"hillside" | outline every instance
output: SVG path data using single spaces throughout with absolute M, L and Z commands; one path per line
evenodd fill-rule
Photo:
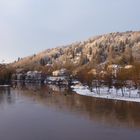
M 31 56 L 24 58 L 20 59 L 12 64 L 11 64 L 13 68 L 33 69 L 42 69 L 48 71 L 54 70 L 60 68 L 65 67 L 69 69 L 73 69 L 75 71 L 85 66 L 92 68 L 99 64 L 122 64 L 122 65 L 126 64 L 130 64 L 136 62 L 140 62 L 140 32 L 135 32 L 129 31 L 131 32 L 116 33 L 112 33 L 104 35 L 97 36 L 89 39 L 85 41 L 77 42 L 73 43 L 69 45 L 51 49 L 46 50 L 38 54 L 35 54 Z

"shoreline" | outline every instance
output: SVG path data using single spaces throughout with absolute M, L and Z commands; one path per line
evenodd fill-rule
M 140 103 L 140 97 L 136 96 L 131 97 L 127 96 L 123 96 L 122 98 L 122 96 L 118 96 L 112 93 L 113 94 L 107 93 L 103 93 L 103 95 L 101 91 L 101 94 L 99 94 L 92 92 L 86 87 L 82 86 L 78 87 L 72 86 L 72 90 L 77 94 L 84 96 L 85 96 L 101 99 L 106 99 L 110 100 L 119 101 L 131 102 Z M 136 92 L 136 91 L 132 94 L 134 95 Z

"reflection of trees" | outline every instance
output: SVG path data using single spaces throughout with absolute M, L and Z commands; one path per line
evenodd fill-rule
M 48 87 L 46 86 L 45 86 L 36 91 L 32 90 L 25 89 L 23 90 L 19 90 L 19 93 L 23 96 L 27 98 L 33 99 L 36 103 L 42 104 L 48 107 L 50 107 L 56 109 L 60 111 L 64 111 L 72 113 L 75 113 L 84 117 L 88 117 L 90 119 L 94 121 L 111 124 L 120 125 L 125 125 L 131 127 L 136 127 L 136 126 L 140 127 L 140 104 L 136 103 L 125 102 L 108 100 L 92 98 L 93 97 L 87 97 L 78 95 L 67 90 L 62 92 L 60 91 L 54 91 Z
M 36 90 L 35 91 L 33 87 L 29 89 L 30 85 L 26 86 L 25 85 L 21 87 L 23 88 L 17 88 L 10 90 L 10 88 L 5 88 L 0 90 L 0 105 L 3 104 L 10 104 L 15 102 L 15 93 L 26 98 L 28 98 L 37 103 L 42 104 L 48 107 L 56 109 L 60 111 L 68 112 L 73 113 L 80 115 L 84 117 L 88 117 L 90 119 L 94 121 L 110 124 L 121 125 L 125 125 L 131 127 L 140 127 L 140 104 L 136 103 L 127 102 L 115 101 L 110 100 L 98 99 L 90 97 L 81 96 L 74 93 L 73 93 L 67 89 L 64 90 L 60 89 L 59 91 L 59 87 L 55 88 L 58 89 L 55 91 L 52 89 L 46 86 L 42 87 L 38 86 L 34 86 Z
M 12 87 L 17 89 L 26 90 L 24 89 L 33 90 L 39 90 L 41 88 L 41 84 L 39 83 L 27 83 L 20 81 L 21 82 L 16 82 L 12 84 Z
M 11 91 L 10 87 L 2 87 L 0 90 L 0 104 L 13 104 L 15 101 L 14 96 L 11 92 Z

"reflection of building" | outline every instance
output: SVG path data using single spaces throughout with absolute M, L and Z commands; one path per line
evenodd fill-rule
M 61 92 L 66 92 L 64 91 L 69 90 L 65 87 L 66 86 L 62 87 L 55 85 L 48 85 L 48 86 L 52 91 Z

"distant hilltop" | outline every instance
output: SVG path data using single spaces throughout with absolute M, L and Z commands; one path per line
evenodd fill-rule
M 72 44 L 56 48 L 48 49 L 40 53 L 27 57 L 23 58 L 19 58 L 17 62 L 12 63 L 11 66 L 17 69 L 17 68 L 21 68 L 29 70 L 43 70 L 48 72 L 52 72 L 52 71 L 57 69 L 66 68 L 75 71 L 77 71 L 86 66 L 87 67 L 93 68 L 100 64 L 113 64 L 128 65 L 136 62 L 139 63 L 140 61 L 140 31 L 132 32 L 134 31 L 127 31 L 129 32 L 125 32 L 121 33 L 119 32 L 113 33 L 111 33 L 90 38 L 88 40 L 79 42 L 72 43 Z

